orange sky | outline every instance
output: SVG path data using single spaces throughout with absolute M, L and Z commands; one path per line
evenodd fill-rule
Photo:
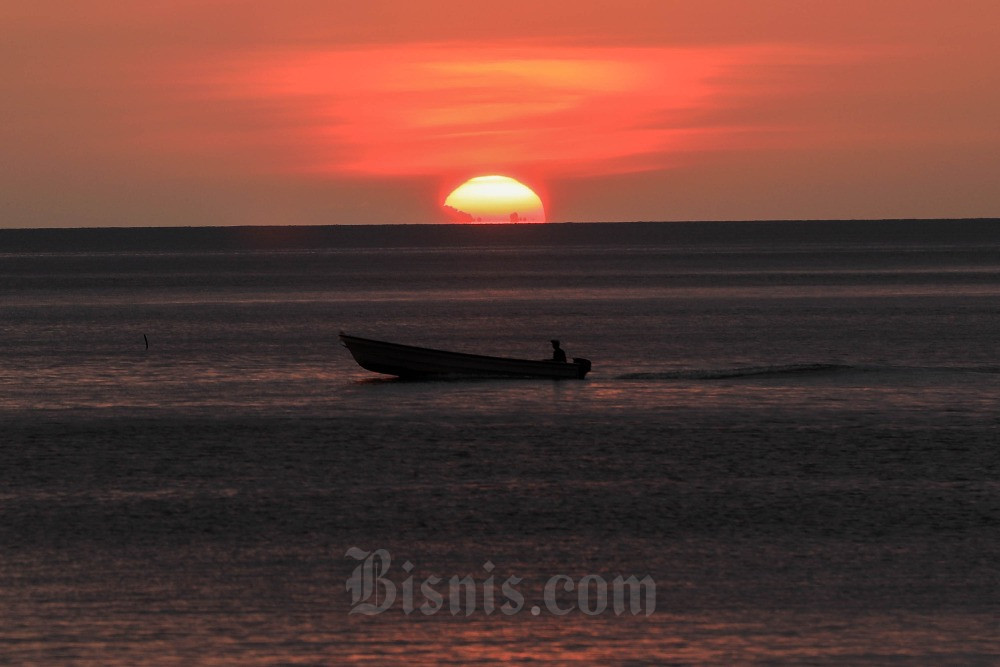
M 543 194 L 549 221 L 932 217 L 1000 216 L 1000 4 L 994 0 L 731 0 L 679 1 L 515 0 L 494 4 L 451 0 L 367 0 L 363 4 L 324 0 L 88 0 L 9 0 L 0 6 L 0 148 L 4 151 L 0 227 L 52 226 L 377 223 L 446 221 L 439 205 L 449 190 L 471 176 L 499 173 L 517 177 Z

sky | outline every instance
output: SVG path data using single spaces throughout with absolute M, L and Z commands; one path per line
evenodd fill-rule
M 0 227 L 434 223 L 449 221 L 442 204 L 449 193 L 471 177 L 497 174 L 517 178 L 541 195 L 548 221 L 948 218 L 1000 216 L 1000 1 L 984 0 L 510 0 L 495 3 L 460 0 L 2 0 L 0 9 Z

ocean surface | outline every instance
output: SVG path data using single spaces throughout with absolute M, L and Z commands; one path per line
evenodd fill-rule
M 0 661 L 16 664 L 708 664 L 998 664 L 1000 650 L 1000 220 L 105 230 L 0 230 Z M 587 380 L 396 381 L 360 369 L 336 338 L 339 331 L 383 340 L 494 355 L 545 359 L 551 339 L 594 364 Z M 600 585 L 633 576 L 655 582 L 655 609 L 601 607 Z M 501 612 L 503 581 L 514 583 L 525 604 L 513 613 Z M 451 599 L 451 577 L 475 582 L 471 604 L 466 586 Z M 420 586 L 430 580 L 444 599 L 437 609 Z M 360 585 L 364 562 L 377 565 L 367 587 Z M 407 585 L 418 609 L 403 607 Z

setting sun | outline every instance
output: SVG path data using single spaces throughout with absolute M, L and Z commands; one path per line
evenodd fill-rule
M 488 175 L 470 179 L 451 192 L 444 202 L 444 208 L 452 221 L 493 223 L 516 222 L 545 223 L 545 213 L 543 203 L 539 197 L 531 188 L 512 178 L 498 175 Z

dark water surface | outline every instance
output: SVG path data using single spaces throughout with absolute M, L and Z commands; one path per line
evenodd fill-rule
M 0 231 L 0 659 L 16 663 L 215 664 L 733 664 L 991 664 L 1000 657 L 1000 222 L 935 221 L 342 228 Z M 381 379 L 357 367 L 335 338 L 338 329 L 373 338 L 475 352 L 541 359 L 551 337 L 595 364 L 586 381 L 491 380 L 408 382 Z M 401 589 L 408 560 L 418 587 L 427 577 L 519 578 L 525 606 L 516 614 L 484 614 L 481 586 L 472 615 L 404 613 L 401 600 L 377 616 L 352 615 L 350 547 L 391 553 L 389 578 Z M 552 614 L 542 601 L 551 576 L 613 578 L 632 574 L 656 581 L 654 614 Z

